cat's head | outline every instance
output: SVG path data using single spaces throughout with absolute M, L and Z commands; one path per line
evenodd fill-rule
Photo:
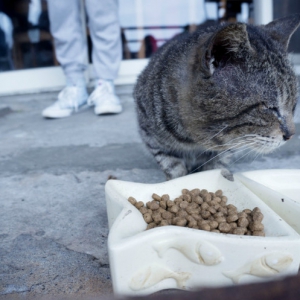
M 290 38 L 299 25 L 300 21 L 300 14 L 276 20 L 264 26 L 255 26 L 238 23 L 234 24 L 224 25 L 210 36 L 205 45 L 206 53 L 202 52 L 202 68 L 206 84 L 201 96 L 201 107 L 205 112 L 206 124 L 213 137 L 210 145 L 217 144 L 228 145 L 228 148 L 244 144 L 258 151 L 265 153 L 269 152 L 283 144 L 295 134 L 295 126 L 293 120 L 297 99 L 297 79 L 287 57 L 287 50 Z

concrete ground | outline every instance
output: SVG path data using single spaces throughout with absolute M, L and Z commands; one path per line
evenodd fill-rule
M 164 176 L 155 163 L 145 150 L 138 134 L 134 106 L 131 94 L 132 86 L 124 86 L 117 89 L 124 106 L 124 112 L 119 115 L 96 116 L 91 109 L 79 113 L 69 118 L 57 120 L 46 120 L 41 117 L 41 110 L 55 101 L 56 93 L 49 93 L 4 97 L 0 97 L 0 279 L 0 299 L 22 299 L 45 295 L 57 297 L 64 295 L 97 297 L 111 295 L 112 287 L 106 243 L 108 234 L 104 189 L 105 184 L 109 177 L 113 176 L 121 180 L 150 183 L 165 181 Z M 234 166 L 235 171 L 276 168 L 300 168 L 300 112 L 298 108 L 296 116 L 298 134 L 288 143 L 269 156 L 237 162 Z

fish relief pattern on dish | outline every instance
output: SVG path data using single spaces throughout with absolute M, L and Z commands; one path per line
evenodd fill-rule
M 186 258 L 195 263 L 210 266 L 215 265 L 221 263 L 224 259 L 221 252 L 217 247 L 210 243 L 206 241 L 195 242 L 194 240 L 190 239 L 169 239 L 171 240 L 166 240 L 158 242 L 153 246 L 156 251 L 161 258 L 166 254 L 164 253 L 170 249 L 174 249 L 178 251 L 183 254 Z
M 258 277 L 272 277 L 277 275 L 283 272 L 290 266 L 293 261 L 292 255 L 280 252 L 274 252 L 265 255 L 255 260 L 245 264 L 245 265 L 235 270 L 231 271 L 223 271 L 223 275 L 231 279 L 234 283 L 238 284 L 242 276 L 246 275 L 250 275 Z
M 186 285 L 186 281 L 191 277 L 191 273 L 185 272 L 175 272 L 170 269 L 159 264 L 153 264 L 141 269 L 137 272 L 135 274 L 131 279 L 129 286 L 131 289 L 136 291 L 146 289 L 151 287 L 166 279 L 170 278 L 175 280 L 177 288 L 184 289 Z

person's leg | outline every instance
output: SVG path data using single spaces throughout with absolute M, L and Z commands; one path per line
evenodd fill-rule
M 84 36 L 82 23 L 81 19 L 80 2 L 79 0 L 50 0 L 48 3 L 48 10 L 50 22 L 50 27 L 51 33 L 54 38 L 56 56 L 63 69 L 68 81 L 75 83 L 84 81 L 84 77 L 83 73 L 86 68 L 87 47 Z
M 116 113 L 120 113 L 122 109 L 121 103 L 115 93 L 113 80 L 117 77 L 118 72 L 122 56 L 121 39 L 121 34 L 119 22 L 118 1 L 116 0 L 102 0 L 101 2 L 98 0 L 86 0 L 86 8 L 88 16 L 90 32 L 93 46 L 92 57 L 94 68 L 97 78 L 95 89 L 88 100 L 89 104 L 95 104 L 95 114 Z
M 60 118 L 70 116 L 72 113 L 85 105 L 88 97 L 84 75 L 84 71 L 86 68 L 87 46 L 85 41 L 83 28 L 81 18 L 80 0 L 48 0 L 48 8 L 51 32 L 54 38 L 56 54 L 57 59 L 62 67 L 66 78 L 67 86 L 59 93 L 57 102 L 43 110 L 42 115 L 48 118 Z
M 88 16 L 88 20 L 93 47 L 92 56 L 93 63 L 96 75 L 99 79 L 110 80 L 114 80 L 117 76 L 122 56 L 121 39 L 121 34 L 119 22 L 118 1 L 116 0 L 86 0 L 86 8 Z

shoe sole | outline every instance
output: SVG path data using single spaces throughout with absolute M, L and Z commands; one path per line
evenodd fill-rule
M 76 111 L 72 110 L 68 111 L 66 111 L 58 113 L 46 113 L 42 112 L 42 116 L 45 118 L 50 119 L 56 119 L 68 117 L 75 113 L 78 113 L 85 110 L 89 108 L 90 107 L 86 104 L 82 106 Z
M 68 113 L 60 114 L 52 114 L 42 113 L 42 115 L 44 118 L 51 119 L 55 119 L 68 117 L 72 115 L 72 112 Z
M 96 115 L 109 114 L 117 114 L 122 112 L 122 107 L 104 107 L 98 108 L 100 107 L 95 107 L 94 111 Z

